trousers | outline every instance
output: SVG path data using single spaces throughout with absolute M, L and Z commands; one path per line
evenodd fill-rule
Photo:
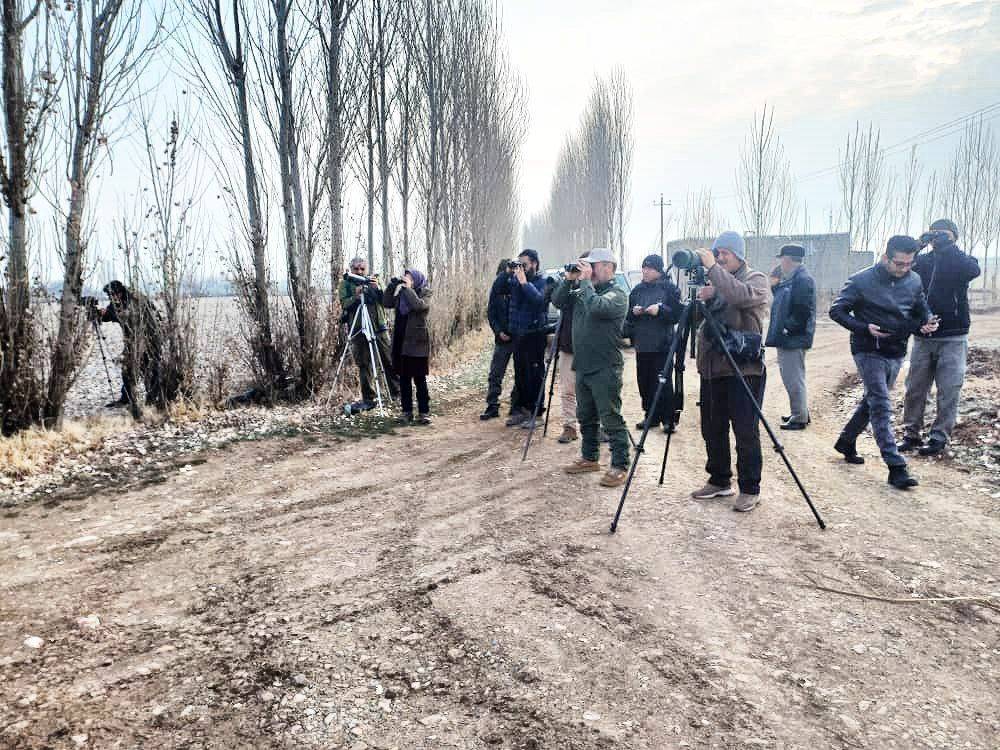
M 629 462 L 629 446 L 627 429 L 621 411 L 622 369 L 613 367 L 609 367 L 590 373 L 576 372 L 576 396 L 577 404 L 576 415 L 580 425 L 581 439 L 581 454 L 584 459 L 595 461 L 599 459 L 599 427 L 603 428 L 609 439 L 612 466 L 625 469 Z
M 917 337 L 914 339 L 906 381 L 906 391 L 902 429 L 905 437 L 920 440 L 924 424 L 924 416 L 932 385 L 936 385 L 936 415 L 928 436 L 931 440 L 947 443 L 957 420 L 960 397 L 965 375 L 968 350 L 968 336 L 961 336 L 936 340 Z
M 362 332 L 351 338 L 352 355 L 358 368 L 363 401 L 375 402 L 377 395 L 375 380 L 377 375 L 372 366 L 372 358 L 367 339 Z M 375 355 L 378 359 L 378 365 L 385 375 L 390 393 L 382 395 L 394 399 L 399 396 L 399 382 L 392 365 L 392 355 L 388 332 L 382 331 L 374 335 Z
M 547 340 L 547 336 L 543 330 L 517 336 L 514 341 L 514 352 L 515 384 L 518 400 L 511 404 L 530 413 L 534 410 L 538 395 L 543 387 L 544 373 L 544 363 Z M 545 410 L 540 408 L 539 415 Z
M 805 363 L 806 349 L 793 349 L 777 348 L 777 358 L 781 379 L 789 398 L 790 410 L 790 422 L 803 423 L 808 423 L 809 419 Z
M 647 416 L 653 406 L 653 402 L 659 383 L 659 376 L 666 364 L 667 352 L 652 352 L 642 353 L 636 352 L 636 375 L 643 411 Z M 664 395 L 661 399 L 651 420 L 651 426 L 667 422 L 667 414 L 668 400 Z
M 740 493 L 752 495 L 759 494 L 762 469 L 762 455 L 759 431 L 759 419 L 753 402 L 736 375 L 709 379 L 702 378 L 700 384 L 700 398 L 701 432 L 706 445 L 707 458 L 706 467 L 710 483 L 717 486 L 729 487 L 733 475 L 731 461 L 730 426 L 735 438 L 737 458 L 737 476 Z M 767 374 L 758 376 L 746 376 L 746 380 L 758 403 L 762 402 Z
M 507 342 L 495 342 L 488 378 L 487 405 L 499 408 L 500 398 L 502 393 L 503 381 L 514 352 L 514 345 L 512 340 Z M 516 377 L 515 382 L 511 395 L 511 411 L 515 409 L 518 399 Z
M 890 392 L 896 381 L 902 362 L 902 358 L 888 358 L 874 352 L 859 352 L 854 355 L 855 362 L 864 387 L 864 395 L 851 417 L 841 432 L 841 439 L 852 444 L 870 423 L 884 462 L 889 468 L 906 466 L 906 460 L 898 451 L 895 437 L 891 423 L 892 407 Z
M 573 354 L 569 352 L 559 351 L 558 356 L 560 401 L 561 405 L 561 414 L 564 426 L 575 427 L 577 423 L 577 417 L 576 374 L 573 370 Z

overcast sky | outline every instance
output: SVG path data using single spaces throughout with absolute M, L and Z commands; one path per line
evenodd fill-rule
M 622 67 L 635 90 L 635 149 L 631 220 L 625 244 L 634 264 L 658 243 L 659 211 L 654 205 L 661 192 L 679 208 L 687 191 L 708 185 L 720 197 L 719 208 L 735 228 L 742 229 L 733 192 L 740 147 L 754 113 L 767 103 L 775 108 L 775 123 L 798 177 L 837 164 L 838 150 L 857 120 L 881 127 L 883 144 L 892 144 L 1000 100 L 1000 2 L 873 0 L 785 0 L 778 2 L 748 3 L 702 0 L 695 2 L 580 0 L 505 0 L 500 4 L 513 61 L 527 83 L 531 124 L 523 151 L 522 200 L 525 216 L 544 207 L 558 150 L 584 107 L 594 76 Z M 812 231 L 827 231 L 829 209 L 838 201 L 835 176 L 806 179 L 797 185 L 799 197 L 808 203 Z M 920 146 L 919 153 L 930 169 L 941 164 L 958 139 L 957 133 Z M 891 163 L 901 167 L 905 152 Z

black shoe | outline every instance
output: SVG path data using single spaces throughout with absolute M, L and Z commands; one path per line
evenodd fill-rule
M 919 448 L 917 453 L 921 456 L 927 457 L 939 455 L 943 452 L 947 444 L 943 441 L 931 439 L 926 445 Z
M 791 415 L 784 415 L 780 417 L 780 418 L 783 423 L 787 422 L 791 419 Z
M 784 423 L 780 425 L 780 429 L 787 430 L 802 430 L 806 429 L 807 423 L 789 421 L 785 421 Z
M 904 490 L 913 487 L 918 486 L 919 483 L 917 479 L 909 474 L 906 465 L 901 466 L 894 466 L 889 469 L 888 483 L 895 488 Z
M 849 442 L 843 439 L 838 439 L 834 446 L 834 450 L 842 454 L 846 462 L 850 464 L 859 465 L 864 463 L 864 458 L 858 455 L 856 450 L 856 446 L 853 442 Z
M 645 422 L 644 420 L 637 423 L 636 422 L 635 429 L 638 430 L 643 430 L 645 427 Z
M 413 421 L 413 417 L 412 413 L 408 412 L 402 412 L 400 416 L 397 418 L 396 423 L 400 425 L 410 425 Z
M 105 408 L 117 408 L 127 406 L 130 404 L 127 398 L 121 398 L 114 401 L 109 402 L 105 404 Z
M 480 421 L 485 421 L 499 417 L 499 408 L 496 406 L 488 406 L 486 409 L 479 417 Z
M 897 450 L 902 453 L 920 449 L 923 445 L 921 440 L 917 438 L 906 437 L 897 444 Z
M 429 414 L 420 413 L 412 422 L 417 425 L 427 426 L 433 424 Z

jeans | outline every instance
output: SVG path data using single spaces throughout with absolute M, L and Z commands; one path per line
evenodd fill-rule
M 413 387 L 415 383 L 419 413 L 424 415 L 429 414 L 429 394 L 426 376 L 421 375 L 417 376 L 401 375 L 400 380 L 401 411 L 406 414 L 413 414 Z
M 573 362 L 573 353 L 559 351 L 558 372 L 562 419 L 565 427 L 576 427 L 577 419 L 576 373 L 572 370 Z
M 777 348 L 777 358 L 780 375 L 790 403 L 790 422 L 806 424 L 809 420 L 808 401 L 807 397 L 805 364 L 806 350 Z
M 599 459 L 599 426 L 603 428 L 609 438 L 612 466 L 624 469 L 629 465 L 629 436 L 621 411 L 622 369 L 610 367 L 586 374 L 576 372 L 577 419 L 579 420 L 581 436 L 581 454 L 584 459 L 595 461 Z
M 891 423 L 891 417 L 893 409 L 890 397 L 890 391 L 894 385 L 902 363 L 902 358 L 887 358 L 877 353 L 859 352 L 854 357 L 858 371 L 864 386 L 864 396 L 851 417 L 841 432 L 840 440 L 853 444 L 869 423 L 886 465 L 891 468 L 906 466 L 906 460 L 898 451 Z
M 372 367 L 372 355 L 368 345 L 368 341 L 363 333 L 359 333 L 351 339 L 352 354 L 358 368 L 363 401 L 376 402 L 377 392 L 375 386 L 376 375 Z M 378 359 L 377 364 L 385 375 L 389 390 L 388 394 L 383 393 L 383 397 L 396 398 L 399 394 L 399 382 L 393 370 L 391 348 L 387 331 L 375 333 L 375 355 Z
M 666 364 L 667 352 L 656 352 L 642 353 L 636 352 L 636 370 L 637 382 L 644 414 L 648 415 L 659 384 L 659 376 Z M 651 421 L 651 426 L 667 422 L 667 409 L 669 400 L 664 392 Z M 672 377 L 672 373 L 668 373 L 668 377 Z
M 500 398 L 502 391 L 504 377 L 514 352 L 514 346 L 513 341 L 495 343 L 488 378 L 487 406 L 499 408 Z M 515 385 L 511 392 L 511 412 L 515 409 L 517 401 L 517 387 L 515 378 Z
M 511 404 L 530 413 L 534 410 L 537 398 L 543 386 L 547 336 L 543 330 L 518 336 L 514 339 L 514 350 L 515 386 L 518 399 Z M 539 414 L 543 413 L 544 409 L 539 409 Z
M 925 410 L 932 384 L 936 385 L 936 416 L 929 434 L 930 440 L 947 443 L 957 420 L 960 396 L 965 374 L 968 349 L 968 336 L 960 336 L 937 340 L 915 337 L 906 382 L 906 393 L 902 429 L 905 437 L 920 440 L 923 427 Z
M 762 469 L 762 455 L 759 431 L 759 419 L 753 402 L 736 375 L 710 379 L 702 378 L 700 382 L 700 400 L 701 432 L 706 445 L 707 458 L 706 469 L 711 484 L 722 487 L 729 487 L 732 478 L 731 453 L 729 432 L 731 424 L 736 443 L 738 484 L 741 494 L 759 495 Z M 762 402 L 767 374 L 758 376 L 745 376 L 758 404 Z

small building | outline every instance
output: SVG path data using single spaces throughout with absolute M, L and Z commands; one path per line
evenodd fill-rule
M 805 262 L 816 283 L 817 292 L 824 297 L 837 293 L 850 275 L 873 264 L 875 255 L 866 251 L 850 251 L 850 237 L 848 233 L 770 236 L 745 236 L 748 265 L 767 274 L 777 265 L 777 254 L 782 246 L 790 243 L 802 245 L 806 250 Z M 710 247 L 714 238 L 685 238 L 667 243 L 667 263 L 675 251 L 684 248 Z

